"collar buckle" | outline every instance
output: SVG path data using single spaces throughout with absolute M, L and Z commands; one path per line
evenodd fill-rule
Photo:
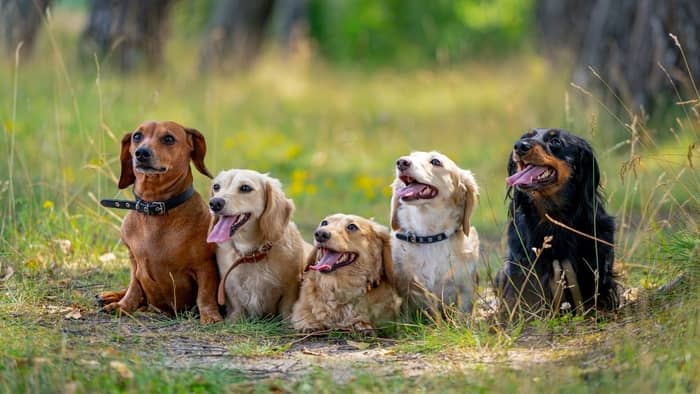
M 166 207 L 165 202 L 160 201 L 150 202 L 145 201 L 141 200 L 137 200 L 136 205 L 136 211 L 141 212 L 147 215 L 164 215 L 166 212 Z

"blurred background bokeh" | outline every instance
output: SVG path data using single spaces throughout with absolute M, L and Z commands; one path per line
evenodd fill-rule
M 481 198 L 474 222 L 484 238 L 486 260 L 500 262 L 505 221 L 505 165 L 513 140 L 530 127 L 564 127 L 592 141 L 598 153 L 610 211 L 618 216 L 620 258 L 629 259 L 664 229 L 697 226 L 697 172 L 690 170 L 697 155 L 699 95 L 694 81 L 700 74 L 700 3 L 696 0 L 657 1 L 647 0 L 383 0 L 0 0 L 0 44 L 4 55 L 0 65 L 0 117 L 3 129 L 0 167 L 3 250 L 26 261 L 41 261 L 41 244 L 53 238 L 70 239 L 89 258 L 118 248 L 118 228 L 122 212 L 106 211 L 96 203 L 100 198 L 131 195 L 117 190 L 119 137 L 149 119 L 171 119 L 204 132 L 210 147 L 206 162 L 213 172 L 234 167 L 253 168 L 281 179 L 297 206 L 296 219 L 306 237 L 322 216 L 339 211 L 364 215 L 386 224 L 394 159 L 412 150 L 441 150 L 463 167 L 473 170 L 481 186 Z M 210 180 L 196 176 L 196 186 L 206 196 Z

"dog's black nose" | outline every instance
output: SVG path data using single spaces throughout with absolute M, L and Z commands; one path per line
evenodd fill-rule
M 149 148 L 143 147 L 139 148 L 135 151 L 135 156 L 138 162 L 146 162 L 150 160 L 152 156 L 152 152 Z
M 411 161 L 407 159 L 403 158 L 400 158 L 396 163 L 397 169 L 401 170 L 402 171 L 407 169 L 411 167 Z
M 314 232 L 314 236 L 315 240 L 321 243 L 327 241 L 331 238 L 331 233 L 325 230 L 318 230 Z
M 215 197 L 217 198 L 213 198 L 209 200 L 209 205 L 212 211 L 216 213 L 222 210 L 225 205 L 225 200 L 222 198 Z
M 531 149 L 532 145 L 528 142 L 526 141 L 520 140 L 515 143 L 514 147 L 514 151 L 518 154 L 523 154 L 527 152 Z

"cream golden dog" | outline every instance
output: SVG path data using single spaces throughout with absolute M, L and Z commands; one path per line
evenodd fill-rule
M 315 248 L 309 255 L 307 261 L 307 269 L 303 278 L 300 298 L 294 307 L 291 319 L 294 328 L 303 331 L 311 331 L 329 329 L 373 330 L 380 322 L 393 319 L 397 316 L 401 302 L 393 287 L 393 274 L 390 241 L 390 234 L 387 228 L 367 219 L 353 215 L 335 214 L 324 219 L 314 232 Z
M 460 168 L 446 156 L 437 152 L 414 152 L 398 159 L 396 163 L 396 178 L 393 184 L 393 194 L 391 207 L 392 251 L 396 274 L 397 289 L 409 306 L 430 312 L 445 311 L 445 306 L 456 308 L 465 313 L 471 313 L 477 279 L 476 266 L 479 254 L 479 241 L 477 232 L 470 224 L 470 218 L 478 196 L 478 187 L 471 172 Z
M 218 293 L 219 304 L 225 303 L 227 310 L 227 320 L 234 321 L 247 317 L 260 317 L 280 315 L 288 317 L 298 297 L 301 273 L 305 256 L 313 247 L 304 241 L 291 219 L 294 208 L 292 201 L 286 198 L 278 180 L 252 170 L 235 169 L 221 172 L 213 181 L 209 204 L 213 216 L 207 241 L 218 245 L 216 255 L 221 280 Z

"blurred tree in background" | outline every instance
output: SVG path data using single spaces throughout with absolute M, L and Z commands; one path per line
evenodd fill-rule
M 200 68 L 205 69 L 215 66 L 225 70 L 231 70 L 248 67 L 256 58 L 261 50 L 266 33 L 272 23 L 273 15 L 276 15 L 279 22 L 278 35 L 283 46 L 289 46 L 297 32 L 303 30 L 306 18 L 306 0 L 219 0 L 212 11 L 201 55 Z
M 19 44 L 22 43 L 24 48 L 23 53 L 31 54 L 33 48 L 36 35 L 43 21 L 42 20 L 43 15 L 49 7 L 51 0 L 0 0 L 0 41 L 7 56 L 14 60 L 14 54 Z
M 694 80 L 700 80 L 700 0 L 330 0 L 52 0 L 0 0 L 0 37 L 6 53 L 12 53 L 20 41 L 30 50 L 49 4 L 87 8 L 88 17 L 79 45 L 80 56 L 91 64 L 96 53 L 101 62 L 127 72 L 142 65 L 152 70 L 158 69 L 163 59 L 169 19 L 174 19 L 177 39 L 194 39 L 200 43 L 200 69 L 238 70 L 250 67 L 265 48 L 266 42 L 281 48 L 291 48 L 297 40 L 307 42 L 321 58 L 340 65 L 409 67 L 452 64 L 486 56 L 501 56 L 530 47 L 530 42 L 536 42 L 541 50 L 558 64 L 574 65 L 572 79 L 582 86 L 600 85 L 588 66 L 595 68 L 601 77 L 624 102 L 651 110 L 657 97 L 673 97 L 674 92 L 661 65 L 666 68 L 671 79 L 686 92 L 696 90 L 687 70 L 691 70 Z M 669 32 L 675 34 L 685 51 L 688 67 Z
M 663 67 L 667 70 L 670 77 L 685 92 L 697 98 L 697 91 L 688 73 L 692 73 L 692 79 L 700 82 L 700 0 L 676 0 L 668 1 L 646 0 L 539 0 L 536 9 L 536 22 L 540 46 L 551 58 L 558 59 L 563 51 L 566 57 L 573 58 L 574 68 L 572 79 L 579 85 L 588 86 L 595 82 L 595 77 L 588 67 L 593 67 L 601 77 L 626 104 L 644 107 L 648 112 L 653 109 L 656 99 L 666 97 L 676 98 Z M 687 67 L 675 40 L 668 33 L 674 34 L 685 51 Z
M 150 69 L 155 69 L 160 65 L 163 55 L 163 47 L 167 32 L 167 22 L 170 9 L 174 0 L 91 0 L 89 8 L 89 14 L 86 26 L 80 39 L 79 54 L 83 60 L 89 62 L 93 62 L 93 54 L 97 54 L 103 63 L 108 56 L 114 59 L 112 63 L 117 65 L 122 71 L 128 71 L 143 63 Z

